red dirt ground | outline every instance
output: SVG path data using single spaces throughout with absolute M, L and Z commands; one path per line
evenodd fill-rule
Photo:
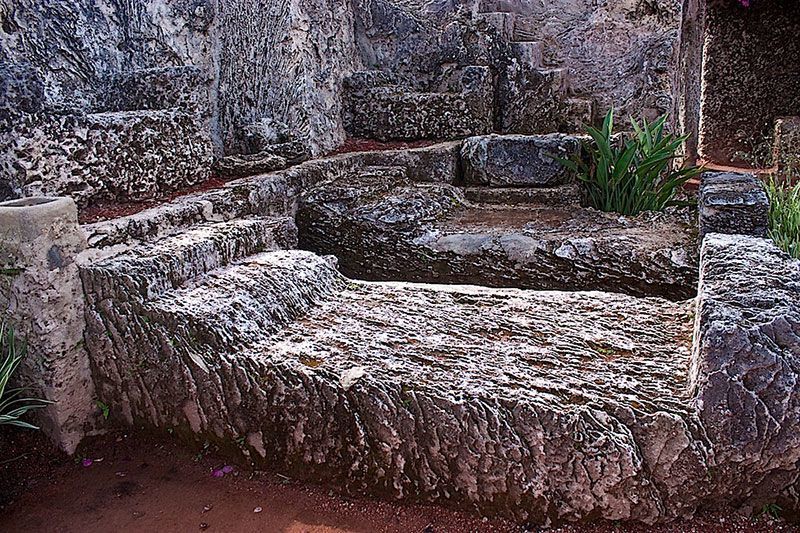
M 340 496 L 328 489 L 233 465 L 233 471 L 221 478 L 212 477 L 211 472 L 226 464 L 210 450 L 196 454 L 170 436 L 116 434 L 90 439 L 73 460 L 58 453 L 37 433 L 3 429 L 0 433 L 0 525 L 0 531 L 39 532 L 185 532 L 194 531 L 320 533 L 360 532 L 477 533 L 539 531 L 500 520 L 486 520 L 470 514 L 435 506 L 392 503 Z M 626 533 L 650 531 L 660 533 L 790 532 L 800 529 L 765 517 L 754 519 L 737 515 L 711 514 L 661 527 L 625 526 L 605 522 L 590 526 L 571 526 L 550 530 L 555 533 Z M 81 458 L 94 459 L 90 466 L 84 466 Z
M 131 215 L 152 207 L 169 202 L 175 199 L 189 194 L 207 191 L 220 188 L 228 181 L 216 175 L 203 182 L 193 186 L 176 191 L 162 198 L 138 202 L 99 202 L 79 212 L 79 224 L 86 224 Z

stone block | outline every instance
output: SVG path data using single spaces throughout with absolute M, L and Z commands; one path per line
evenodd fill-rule
M 707 172 L 702 175 L 699 196 L 699 224 L 701 237 L 711 233 L 751 235 L 761 237 L 767 236 L 768 226 L 769 202 L 763 183 L 753 174 L 722 172 Z
M 499 107 L 501 131 L 505 133 L 532 134 L 561 131 L 565 109 L 564 100 L 567 92 L 568 74 L 565 69 L 540 69 L 530 70 L 517 63 L 512 63 L 503 70 L 499 84 Z
M 54 402 L 39 413 L 42 430 L 60 447 L 71 454 L 92 425 L 94 406 L 94 390 L 89 361 L 83 342 L 85 325 L 83 288 L 79 276 L 77 257 L 86 247 L 86 240 L 77 224 L 77 212 L 75 204 L 70 198 L 27 198 L 0 203 L 0 287 L 0 313 L 14 328 L 17 336 L 26 343 L 27 353 L 20 366 L 18 380 L 36 396 Z
M 422 88 L 406 84 L 390 84 L 382 75 L 370 76 L 363 73 L 351 78 L 347 85 L 352 87 L 348 95 L 348 115 L 346 125 L 350 136 L 386 141 L 395 140 L 452 139 L 491 132 L 493 125 L 493 95 L 492 74 L 487 67 L 470 66 L 464 68 Z
M 800 412 L 798 374 L 800 362 L 800 262 L 793 260 L 768 239 L 742 235 L 725 235 L 716 233 L 707 235 L 702 246 L 693 358 L 690 373 L 694 401 L 707 436 L 714 445 L 714 480 L 717 487 L 729 487 L 717 496 L 719 503 L 742 502 L 757 509 L 772 501 L 782 492 L 790 498 L 797 478 L 797 465 L 800 460 Z
M 0 179 L 15 196 L 70 195 L 81 208 L 101 200 L 136 201 L 157 198 L 166 194 L 204 181 L 210 177 L 213 149 L 209 133 L 193 113 L 173 109 L 161 110 L 130 111 L 73 115 L 38 114 L 28 116 L 17 124 L 13 134 L 8 134 L 8 141 L 0 150 Z
M 500 187 L 548 187 L 562 184 L 569 180 L 570 172 L 552 157 L 569 158 L 580 151 L 580 142 L 576 137 L 558 134 L 528 136 L 524 135 L 491 135 L 470 138 L 464 141 L 461 152 L 465 183 L 473 185 L 486 185 Z

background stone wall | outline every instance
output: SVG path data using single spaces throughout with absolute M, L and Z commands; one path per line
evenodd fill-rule
M 213 5 L 205 0 L 178 0 L 167 2 L 156 0 L 12 0 L 0 0 L 0 62 L 33 66 L 44 80 L 47 106 L 52 109 L 93 109 L 106 77 L 116 72 L 158 67 L 188 65 L 209 66 L 211 54 L 208 32 L 213 18 Z
M 709 0 L 707 8 L 707 25 L 705 41 L 700 136 L 700 155 L 716 162 L 744 162 L 738 152 L 761 152 L 755 163 L 764 165 L 772 146 L 772 135 L 776 117 L 800 115 L 800 11 L 796 0 L 757 0 L 747 9 L 732 0 Z
M 348 0 L 219 0 L 219 49 L 220 59 L 219 93 L 220 123 L 226 149 L 235 148 L 237 130 L 248 123 L 268 119 L 284 124 L 296 136 L 306 141 L 314 155 L 331 149 L 343 142 L 341 86 L 343 77 L 353 70 L 357 61 L 354 46 L 352 9 Z
M 611 2 L 592 0 L 563 0 L 544 2 L 537 0 L 467 0 L 460 2 L 420 0 L 357 0 L 357 25 L 359 49 L 367 66 L 415 73 L 435 71 L 436 63 L 459 60 L 458 52 L 466 43 L 453 41 L 454 29 L 458 22 L 473 15 L 511 25 L 512 41 L 523 42 L 537 41 L 542 43 L 543 64 L 548 67 L 569 69 L 570 92 L 596 100 L 601 113 L 612 105 L 619 108 L 622 116 L 644 112 L 653 115 L 675 109 L 677 88 L 676 71 L 683 1 L 679 0 L 627 0 Z

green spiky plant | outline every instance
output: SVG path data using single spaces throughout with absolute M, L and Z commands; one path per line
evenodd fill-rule
M 767 183 L 767 192 L 770 201 L 769 220 L 769 235 L 776 244 L 780 248 L 796 259 L 800 259 L 800 183 L 790 185 L 791 180 L 779 180 L 772 177 Z
M 586 127 L 591 140 L 583 142 L 583 153 L 570 160 L 558 159 L 562 164 L 576 173 L 584 188 L 589 205 L 599 210 L 627 215 L 636 215 L 644 211 L 660 211 L 670 206 L 688 204 L 675 200 L 676 194 L 688 180 L 698 175 L 703 170 L 697 167 L 675 168 L 673 164 L 678 157 L 679 150 L 688 136 L 677 136 L 665 131 L 667 114 L 650 123 L 645 119 L 639 122 L 632 118 L 631 122 L 634 132 L 631 136 L 614 134 L 614 111 L 612 108 L 605 117 L 602 128 Z
M 36 398 L 24 397 L 25 388 L 8 388 L 9 381 L 17 369 L 25 353 L 25 347 L 17 339 L 12 328 L 8 326 L 4 321 L 0 325 L 0 348 L 2 352 L 0 362 L 0 425 L 10 425 L 30 429 L 38 429 L 38 427 L 19 419 L 30 411 L 45 407 L 52 402 Z

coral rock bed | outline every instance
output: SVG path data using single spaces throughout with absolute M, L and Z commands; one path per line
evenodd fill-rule
M 537 166 L 537 183 L 510 187 L 502 164 L 464 152 L 464 145 L 494 146 L 523 178 L 526 138 L 489 137 L 411 149 L 342 154 L 227 183 L 214 190 L 196 192 L 133 215 L 83 226 L 90 246 L 78 259 L 85 297 L 85 345 L 98 400 L 112 407 L 112 422 L 170 430 L 188 440 L 207 440 L 258 465 L 296 478 L 330 482 L 348 493 L 437 502 L 536 524 L 599 518 L 653 523 L 691 515 L 699 509 L 722 504 L 756 508 L 775 501 L 795 506 L 797 441 L 789 429 L 800 423 L 793 374 L 798 345 L 796 305 L 797 291 L 798 269 L 762 238 L 707 234 L 699 255 L 696 224 L 688 211 L 621 217 L 579 206 L 580 193 L 556 165 Z M 528 138 L 533 145 L 569 149 L 574 140 L 560 135 Z M 495 176 L 480 185 L 467 175 Z

